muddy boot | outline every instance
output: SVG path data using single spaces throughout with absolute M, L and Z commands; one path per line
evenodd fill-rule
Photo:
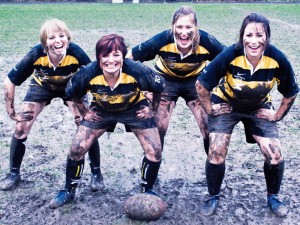
M 19 183 L 21 181 L 20 170 L 21 164 L 25 153 L 26 147 L 24 143 L 25 142 L 27 138 L 22 139 L 18 139 L 13 136 L 11 141 L 10 150 L 10 172 L 5 179 L 2 180 L 0 184 L 0 190 L 8 190 Z
M 145 194 L 148 194 L 158 196 L 158 194 L 152 189 L 147 189 L 149 190 L 142 189 L 142 191 L 141 192 Z
M 83 172 L 84 166 L 84 159 L 77 161 L 76 161 L 69 158 L 67 159 L 66 172 L 66 179 L 65 188 L 64 190 L 60 190 L 55 198 L 51 200 L 49 206 L 51 209 L 55 209 L 73 201 L 75 197 L 75 192 L 79 181 Z
M 208 216 L 213 215 L 216 210 L 217 206 L 218 208 L 219 200 L 219 196 L 210 196 L 208 200 L 205 200 L 203 205 L 202 205 L 200 209 L 200 213 L 205 216 Z
M 14 173 L 12 172 L 8 174 L 7 177 L 2 180 L 0 186 L 0 190 L 6 191 L 7 190 L 11 189 L 12 187 L 17 185 L 21 180 L 21 178 L 20 173 Z
M 266 182 L 268 194 L 267 198 L 268 202 L 268 205 L 270 209 L 276 216 L 280 217 L 284 217 L 286 216 L 288 212 L 288 208 L 283 203 L 278 200 L 278 195 L 283 177 L 284 167 L 284 161 L 283 161 L 276 165 L 267 164 L 269 163 L 265 162 L 264 163 L 264 171 Z
M 92 191 L 101 191 L 105 190 L 105 186 L 103 180 L 103 178 L 101 174 L 92 174 L 91 177 L 91 181 L 90 186 Z
M 278 200 L 278 195 L 274 194 L 268 194 L 267 198 L 268 202 L 268 205 L 270 209 L 276 216 L 281 217 L 285 217 L 288 213 L 289 210 L 285 204 Z
M 75 195 L 75 190 L 73 190 L 70 192 L 69 192 L 66 190 L 60 190 L 55 198 L 51 200 L 50 204 L 50 208 L 53 209 L 55 209 L 64 205 L 68 203 L 70 203 L 74 201 Z

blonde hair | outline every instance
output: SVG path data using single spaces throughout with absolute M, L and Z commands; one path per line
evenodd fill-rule
M 58 32 L 64 32 L 66 35 L 69 41 L 70 42 L 72 38 L 71 35 L 70 31 L 66 24 L 62 21 L 58 19 L 51 19 L 44 22 L 45 23 L 41 26 L 40 33 L 40 41 L 43 47 L 46 52 L 48 51 L 48 49 L 46 45 L 47 38 L 49 34 L 49 33 Z
M 196 13 L 190 6 L 182 6 L 176 10 L 173 15 L 172 26 L 172 30 L 174 34 L 175 32 L 174 27 L 175 24 L 178 20 L 179 19 L 184 16 L 193 15 L 193 17 L 195 28 L 193 43 L 193 51 L 195 52 L 197 49 L 199 45 L 200 39 L 200 35 L 198 31 L 198 25 Z

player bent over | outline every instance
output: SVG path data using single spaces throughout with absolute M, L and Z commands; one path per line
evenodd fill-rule
M 50 203 L 50 208 L 56 208 L 70 202 L 74 199 L 77 185 L 83 171 L 84 163 L 84 155 L 92 144 L 104 133 L 109 129 L 118 123 L 122 123 L 133 132 L 140 142 L 145 154 L 143 159 L 141 172 L 142 176 L 142 192 L 152 194 L 156 194 L 152 189 L 157 177 L 161 162 L 161 143 L 158 130 L 151 112 L 157 110 L 159 98 L 155 98 L 151 107 L 143 94 L 143 91 L 150 91 L 158 95 L 163 91 L 164 85 L 163 78 L 155 72 L 142 64 L 125 58 L 127 50 L 123 37 L 115 34 L 111 34 L 102 37 L 96 44 L 96 56 L 97 60 L 87 65 L 72 77 L 67 86 L 66 92 L 69 97 L 76 98 L 80 98 L 89 90 L 93 96 L 93 100 L 89 109 L 86 113 L 82 122 L 79 126 L 72 143 L 68 156 L 66 170 L 66 179 L 65 190 L 60 191 L 58 194 Z
M 65 88 L 68 81 L 78 69 L 78 68 L 91 62 L 88 55 L 77 45 L 71 41 L 71 36 L 70 31 L 64 22 L 57 19 L 52 19 L 45 22 L 42 26 L 40 32 L 40 37 L 41 43 L 32 48 L 28 54 L 11 70 L 4 82 L 5 101 L 7 113 L 12 120 L 16 121 L 15 132 L 12 138 L 10 148 L 10 172 L 5 179 L 0 182 L 0 190 L 8 190 L 17 185 L 21 181 L 20 169 L 26 149 L 25 142 L 32 126 L 38 116 L 44 108 L 44 107 L 51 103 L 52 98 L 61 98 L 69 108 L 75 119 L 75 123 L 78 125 L 82 119 L 81 110 L 85 106 L 82 102 L 76 106 L 65 94 Z M 93 191 L 99 190 L 104 188 L 103 180 L 100 169 L 100 151 L 98 142 L 94 142 L 89 151 L 90 162 L 92 174 L 91 179 L 91 187 Z M 15 86 L 20 86 L 31 74 L 32 77 L 30 85 L 26 95 L 20 112 L 16 112 L 14 104 L 15 94 Z

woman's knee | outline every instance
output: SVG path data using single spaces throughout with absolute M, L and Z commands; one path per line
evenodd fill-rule
M 145 155 L 147 159 L 149 159 L 151 161 L 157 162 L 161 160 L 162 159 L 161 148 L 157 149 L 155 149 L 151 151 L 146 151 Z
M 68 155 L 70 159 L 77 161 L 78 161 L 84 158 L 85 152 L 83 148 L 84 147 L 82 147 L 79 145 L 74 145 L 72 144 L 71 148 Z
M 221 151 L 213 150 L 210 149 L 208 156 L 208 159 L 210 163 L 216 164 L 220 164 L 224 163 L 226 158 L 226 154 L 225 151 Z
M 281 146 L 280 142 L 278 138 L 257 138 L 255 139 L 260 141 L 258 143 L 262 153 L 264 156 L 265 160 L 268 164 L 272 164 L 274 165 L 278 164 L 283 161 L 283 158 L 281 150 Z
M 17 122 L 15 127 L 14 136 L 18 139 L 23 139 L 27 137 L 29 133 L 31 128 L 34 121 L 29 121 L 31 122 Z

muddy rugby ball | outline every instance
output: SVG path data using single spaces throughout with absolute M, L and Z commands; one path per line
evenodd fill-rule
M 167 204 L 160 198 L 157 196 L 149 194 L 145 194 L 141 193 L 142 194 L 137 194 L 128 198 L 125 202 L 124 205 L 125 213 L 131 218 L 138 220 L 145 220 L 147 221 L 156 220 L 161 216 L 163 215 L 167 208 Z

